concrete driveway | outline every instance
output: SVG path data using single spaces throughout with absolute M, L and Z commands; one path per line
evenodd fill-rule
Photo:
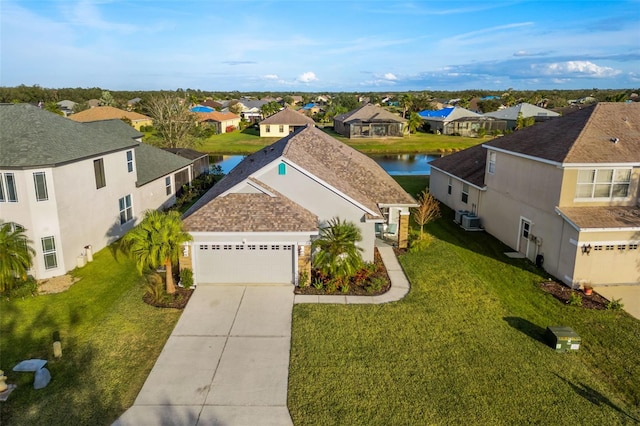
M 287 407 L 287 391 L 292 309 L 294 298 L 292 285 L 275 286 L 271 285 L 235 286 L 200 286 L 196 289 L 133 405 L 113 425 L 265 425 L 293 425 Z
M 594 290 L 609 300 L 620 299 L 624 306 L 624 310 L 631 314 L 633 316 L 640 319 L 640 285 L 631 285 L 627 286 L 597 286 Z

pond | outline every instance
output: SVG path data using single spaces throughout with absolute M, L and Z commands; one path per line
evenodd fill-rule
M 390 175 L 430 175 L 430 167 L 429 163 L 440 156 L 439 154 L 389 154 L 381 155 L 377 154 L 368 156 L 375 161 Z M 210 164 L 215 165 L 220 165 L 223 173 L 227 174 L 232 169 L 245 157 L 242 155 L 210 155 Z

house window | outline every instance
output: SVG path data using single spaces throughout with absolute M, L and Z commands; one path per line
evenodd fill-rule
M 283 248 L 283 250 L 292 250 L 293 248 L 293 246 L 291 245 L 284 245 Z
M 284 163 L 280 163 L 278 166 L 278 174 L 281 175 L 285 175 L 286 173 L 286 164 Z
M 449 177 L 448 179 L 447 194 L 450 195 L 452 194 L 452 177 Z
M 270 125 L 265 125 L 265 131 L 266 133 L 270 133 Z
M 199 249 L 202 250 L 208 250 L 208 245 L 199 245 Z
M 226 250 L 232 250 L 233 246 L 229 244 L 225 244 L 224 246 L 223 244 L 223 249 Z
M 280 246 L 278 245 L 272 245 L 271 248 L 273 250 L 279 250 L 280 248 Z
M 219 245 L 212 245 L 211 248 L 213 250 L 220 250 L 221 246 Z
M 496 153 L 494 152 L 489 152 L 488 172 L 491 174 L 493 174 L 495 173 L 496 161 Z
M 279 132 L 282 133 L 284 132 L 284 125 L 279 125 Z
M 523 220 L 522 223 L 522 237 L 526 239 L 529 239 L 530 233 L 530 228 L 531 224 L 530 223 Z
M 626 249 L 626 245 L 624 244 L 619 244 L 618 246 L 618 250 L 623 251 Z
M 48 200 L 48 194 L 46 182 L 46 176 L 44 172 L 37 172 L 33 173 L 35 189 L 36 197 L 36 201 L 44 201 Z
M 128 195 L 119 199 L 120 225 L 124 224 L 129 221 L 133 219 L 133 215 L 131 199 L 131 195 Z
M 3 183 L 2 175 L 0 173 L 0 202 L 8 201 L 9 202 L 17 202 L 17 194 L 14 175 L 13 173 L 4 173 L 4 188 Z
M 469 189 L 469 185 L 465 183 L 463 185 L 462 192 L 461 201 L 466 204 L 468 201 Z
M 41 239 L 44 261 L 46 269 L 52 269 L 57 268 L 57 256 L 55 244 L 55 240 L 53 236 L 48 236 L 50 237 L 45 237 Z
M 602 251 L 603 247 L 602 245 L 595 245 L 594 248 L 595 251 Z
M 576 198 L 588 199 L 607 198 L 626 198 L 628 195 L 631 177 L 631 169 L 593 169 L 589 170 L 579 170 L 576 191 Z
M 614 245 L 606 245 L 605 248 L 605 250 L 609 251 L 614 250 Z
M 106 186 L 105 174 L 104 167 L 104 163 L 102 158 L 93 161 L 94 166 L 94 170 L 96 185 L 96 190 Z
M 629 250 L 637 250 L 638 246 L 638 244 L 629 244 Z
M 261 250 L 267 250 L 268 248 L 268 246 L 266 245 L 260 245 L 259 248 Z
M 248 250 L 256 250 L 256 245 L 249 245 L 248 248 Z
M 235 248 L 237 250 L 244 250 L 244 246 L 242 245 L 236 245 Z
M 169 176 L 168 175 L 165 179 L 166 196 L 171 195 L 172 191 L 171 182 L 171 177 Z
M 129 173 L 133 172 L 133 151 L 128 151 L 126 152 L 127 162 L 127 169 Z

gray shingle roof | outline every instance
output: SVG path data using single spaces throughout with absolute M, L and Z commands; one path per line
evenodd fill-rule
M 478 187 L 485 187 L 484 182 L 486 158 L 486 149 L 481 145 L 477 145 L 456 153 L 448 155 L 434 160 L 430 163 L 431 167 L 441 170 L 459 178 Z
M 560 163 L 640 163 L 640 103 L 599 103 L 563 117 L 536 124 L 503 137 L 492 140 L 484 145 Z M 613 143 L 612 139 L 618 139 L 617 143 Z
M 262 186 L 266 186 L 258 180 L 251 176 L 268 164 L 281 158 L 292 163 L 325 182 L 371 211 L 374 217 L 381 218 L 378 204 L 399 205 L 416 205 L 415 200 L 402 189 L 399 184 L 380 167 L 375 161 L 328 135 L 319 128 L 308 126 L 247 157 L 185 213 L 185 223 L 196 223 L 198 216 L 207 216 L 206 212 L 210 211 L 209 204 L 215 201 L 216 197 L 250 178 Z M 221 228 L 234 227 L 231 218 L 221 217 Z M 269 223 L 273 222 L 274 218 L 265 214 L 262 219 L 265 227 L 271 229 Z
M 578 207 L 562 207 L 557 209 L 573 223 L 582 229 L 595 228 L 635 228 L 640 227 L 640 214 L 638 214 L 638 208 L 634 206 L 582 206 Z
M 549 110 L 527 103 L 522 103 L 511 107 L 484 114 L 486 116 L 507 120 L 516 120 L 521 112 L 524 118 L 531 117 L 556 117 L 560 115 L 556 112 Z
M 349 123 L 352 122 L 398 122 L 405 123 L 407 120 L 380 107 L 370 104 L 366 104 L 356 109 L 339 115 L 334 118 L 334 121 Z
M 106 132 L 86 124 L 72 121 L 66 118 L 28 104 L 1 104 L 0 109 L 0 167 L 13 168 L 27 168 L 59 165 L 134 147 L 138 144 L 132 138 Z
M 282 124 L 298 126 L 303 126 L 308 124 L 315 125 L 314 120 L 307 116 L 289 108 L 286 108 L 270 116 L 264 120 L 259 123 L 262 124 Z

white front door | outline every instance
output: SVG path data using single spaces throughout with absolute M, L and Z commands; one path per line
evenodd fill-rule
M 527 257 L 528 257 L 529 253 L 529 249 L 531 228 L 531 221 L 525 218 L 521 218 L 518 246 L 518 251 Z

